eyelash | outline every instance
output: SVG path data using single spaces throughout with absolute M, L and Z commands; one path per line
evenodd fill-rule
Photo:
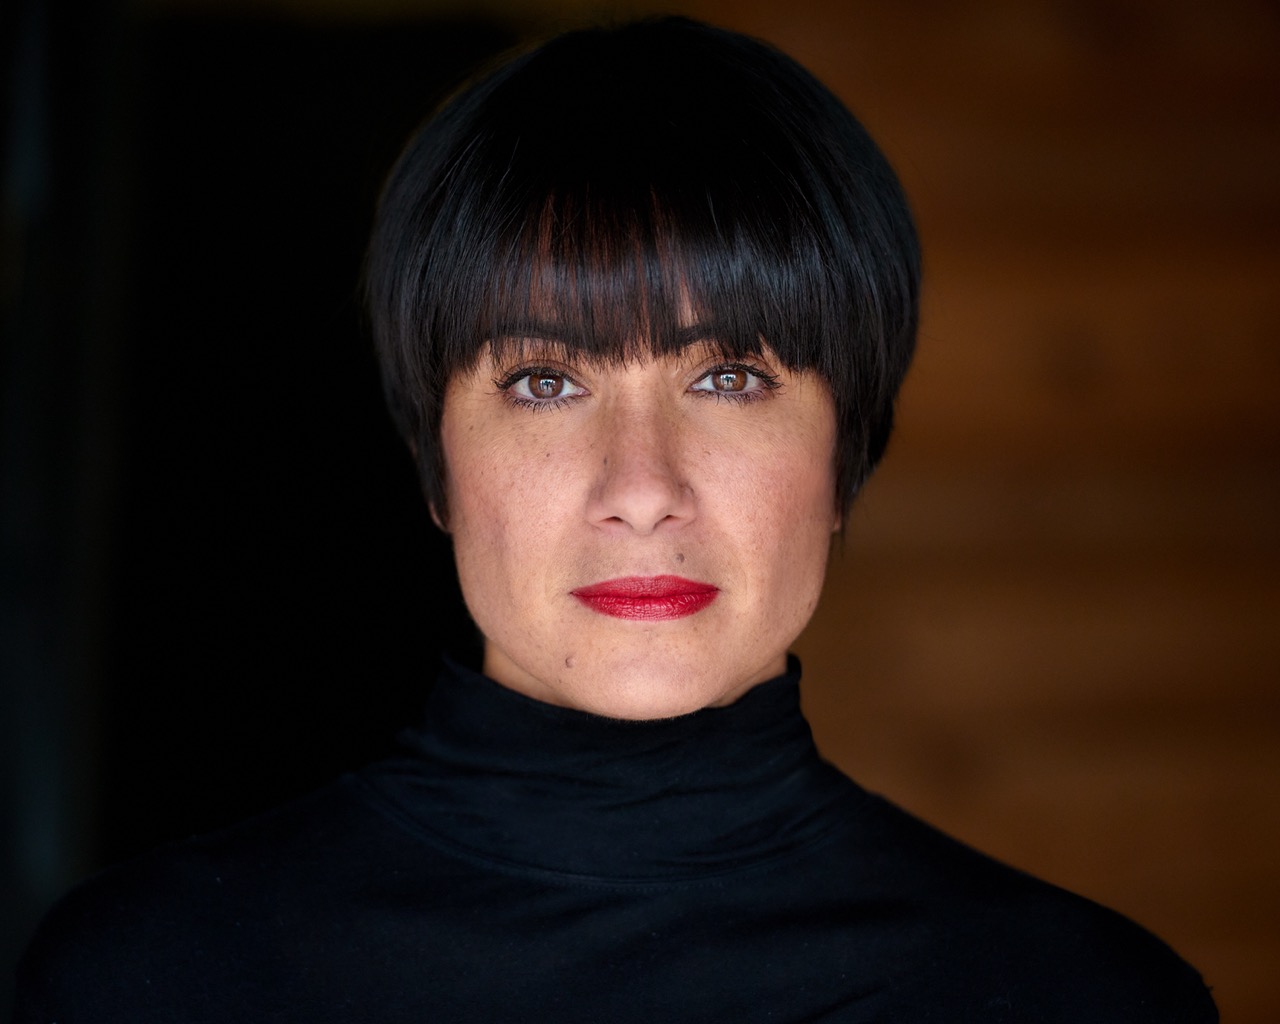
M 545 400 L 530 399 L 512 393 L 513 386 L 522 380 L 539 375 L 561 376 L 575 387 L 582 387 L 571 376 L 552 367 L 542 366 L 527 366 L 515 369 L 505 375 L 494 380 L 493 384 L 507 402 L 516 407 L 539 412 L 560 409 L 582 396 L 574 395 Z M 694 383 L 698 383 L 714 375 L 728 371 L 742 371 L 756 378 L 760 383 L 759 387 L 750 391 L 728 392 L 711 389 L 689 389 L 690 393 L 715 399 L 745 403 L 760 400 L 781 386 L 777 375 L 769 373 L 756 366 L 735 362 L 715 366 L 699 377 Z
M 742 403 L 757 401 L 768 397 L 768 393 L 781 387 L 778 375 L 769 373 L 755 366 L 744 363 L 728 363 L 713 367 L 701 376 L 693 383 L 699 383 L 711 376 L 728 371 L 741 371 L 756 378 L 761 385 L 757 388 L 749 391 L 731 392 L 719 391 L 715 389 L 689 389 L 696 395 L 704 395 L 717 400 L 726 400 Z
M 523 379 L 540 375 L 562 377 L 576 387 L 581 387 L 574 378 L 564 372 L 548 366 L 527 366 L 514 370 L 502 377 L 495 379 L 493 383 L 505 400 L 517 408 L 526 409 L 537 412 L 550 411 L 564 407 L 580 396 L 565 396 L 547 400 L 537 400 L 514 394 L 511 390 L 513 386 Z

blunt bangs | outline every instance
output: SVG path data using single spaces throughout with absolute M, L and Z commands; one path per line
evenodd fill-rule
M 858 122 L 824 87 L 790 59 L 754 40 L 677 18 L 618 28 L 570 33 L 510 62 L 454 98 L 413 139 L 392 172 L 380 204 L 366 269 L 368 306 L 392 414 L 418 457 L 425 493 L 440 517 L 444 516 L 444 467 L 437 438 L 445 390 L 452 376 L 472 368 L 485 350 L 546 338 L 590 359 L 621 361 L 677 351 L 696 341 L 709 343 L 731 358 L 768 350 L 789 369 L 819 373 L 832 388 L 838 418 L 837 493 L 844 509 L 882 454 L 891 427 L 893 401 L 915 346 L 919 250 L 908 207 L 891 169 Z

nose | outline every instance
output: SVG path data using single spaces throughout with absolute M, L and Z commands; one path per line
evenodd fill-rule
M 601 435 L 595 448 L 598 458 L 595 481 L 588 503 L 587 513 L 591 523 L 608 528 L 624 529 L 643 535 L 678 527 L 692 520 L 695 512 L 695 494 L 684 471 L 680 423 L 669 409 L 642 407 L 617 407 L 602 417 L 598 425 Z

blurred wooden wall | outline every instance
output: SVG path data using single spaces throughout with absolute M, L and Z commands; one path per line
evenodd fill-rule
M 1280 800 L 1280 543 L 1280 386 L 1280 12 L 1269 0 L 898 3 L 831 0 L 691 0 L 661 5 L 765 37 L 799 58 L 847 100 L 889 152 L 914 202 L 925 243 L 927 283 L 920 355 L 905 390 L 889 459 L 860 500 L 818 616 L 802 640 L 808 706 L 824 751 L 859 780 L 993 854 L 1122 910 L 1161 934 L 1206 974 L 1227 1020 L 1247 1024 L 1280 1021 Z M 538 30 L 615 7 L 575 1 L 239 0 L 220 9 L 363 19 L 486 13 Z M 203 0 L 150 0 L 147 9 L 213 9 Z
M 1280 9 L 1261 3 L 838 4 L 800 1 L 743 8 L 707 0 L 688 9 L 772 40 L 810 66 L 861 115 L 896 163 L 917 211 L 926 251 L 925 313 L 919 356 L 901 402 L 899 434 L 857 508 L 817 618 L 802 640 L 808 706 L 825 752 L 862 782 L 993 854 L 1126 912 L 1164 937 L 1206 974 L 1226 1019 L 1244 1024 L 1280 1021 L 1280 575 Z

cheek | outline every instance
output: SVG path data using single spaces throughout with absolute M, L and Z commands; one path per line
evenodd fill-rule
M 493 604 L 505 574 L 508 546 L 505 504 L 511 499 L 511 485 L 503 471 L 502 462 L 483 446 L 474 444 L 472 435 L 452 437 L 445 447 L 445 461 L 448 468 L 447 489 L 449 508 L 449 527 L 459 579 L 466 602 L 478 622 L 484 617 L 485 609 Z
M 776 518 L 770 523 L 771 561 L 774 572 L 785 588 L 804 597 L 805 603 L 815 600 L 824 580 L 832 533 L 832 489 L 821 479 L 795 479 L 790 480 L 785 499 L 776 509 Z
M 754 459 L 754 469 L 742 492 L 748 500 L 738 508 L 737 521 L 746 535 L 742 538 L 749 546 L 750 556 L 768 578 L 765 588 L 776 597 L 787 595 L 804 608 L 806 617 L 816 603 L 824 580 L 835 516 L 834 441 L 821 432 L 817 436 L 771 446 L 768 457 Z
M 450 503 L 456 522 L 452 523 L 455 534 L 500 536 L 510 523 L 520 521 L 520 510 L 526 508 L 540 475 L 538 460 L 527 456 L 520 446 L 478 430 L 457 438 L 447 437 L 452 442 L 445 447 Z
M 814 531 L 825 538 L 835 523 L 835 476 L 834 439 L 830 431 L 815 428 L 792 436 L 785 434 L 766 438 L 740 453 L 737 463 L 747 469 L 739 494 L 764 531 L 777 535 L 785 543 L 806 543 Z
M 520 513 L 529 500 L 518 474 L 511 474 L 501 461 L 480 459 L 467 462 L 464 470 L 451 479 L 450 505 L 452 534 L 460 572 L 464 574 L 471 566 L 501 566 L 522 543 L 518 531 L 528 522 Z
M 528 440 L 515 447 L 495 443 L 457 451 L 449 477 L 450 524 L 459 576 L 468 604 L 476 614 L 480 607 L 511 609 L 547 585 L 551 569 L 556 563 L 560 536 L 566 519 L 571 486 L 565 476 L 563 461 L 553 457 L 546 446 Z

